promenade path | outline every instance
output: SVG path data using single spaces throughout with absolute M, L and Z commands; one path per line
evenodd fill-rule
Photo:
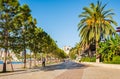
M 47 66 L 48 67 L 42 68 L 31 69 L 24 71 L 18 71 L 11 73 L 0 73 L 0 79 L 120 79 L 120 69 L 110 68 L 97 66 L 87 65 L 82 64 L 73 62 L 71 61 L 66 61 L 68 62 L 64 62 L 59 64 Z

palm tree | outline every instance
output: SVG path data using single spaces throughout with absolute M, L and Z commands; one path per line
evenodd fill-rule
M 89 7 L 85 7 L 83 8 L 84 12 L 82 12 L 79 16 L 81 19 L 80 23 L 78 25 L 78 30 L 80 31 L 81 43 L 85 45 L 88 44 L 86 45 L 91 45 L 89 44 L 94 43 L 96 48 L 98 48 L 98 43 L 101 39 L 102 38 L 106 38 L 110 35 L 114 34 L 115 32 L 114 27 L 113 29 L 112 24 L 114 25 L 118 25 L 117 24 L 112 18 L 112 17 L 114 14 L 112 11 L 112 9 L 106 10 L 105 9 L 105 8 L 107 4 L 102 5 L 102 2 L 99 2 L 98 0 L 97 4 L 91 3 Z M 96 50 L 95 51 L 96 53 Z

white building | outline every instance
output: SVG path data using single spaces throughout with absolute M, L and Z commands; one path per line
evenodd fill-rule
M 15 54 L 9 50 L 7 53 L 7 56 L 10 55 L 14 61 L 19 61 Z M 0 50 L 0 59 L 1 61 L 3 57 L 4 59 L 4 52 L 5 54 L 4 50 Z
M 63 49 L 66 54 L 69 54 L 70 50 L 72 47 L 70 46 L 64 46 Z

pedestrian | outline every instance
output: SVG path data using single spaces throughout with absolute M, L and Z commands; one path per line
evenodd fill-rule
M 42 59 L 42 67 L 45 67 L 45 62 L 46 60 L 44 56 Z

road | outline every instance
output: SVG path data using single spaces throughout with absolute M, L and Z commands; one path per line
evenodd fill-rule
M 71 61 L 68 60 L 64 62 L 59 64 L 48 66 L 42 70 L 46 69 L 44 70 L 55 70 L 66 69 L 70 70 L 68 69 L 76 69 L 77 68 L 78 69 L 86 65 L 82 65 L 82 64 Z
M 79 63 L 71 62 L 73 61 L 68 61 L 66 62 L 65 62 L 58 64 L 47 66 L 44 68 L 40 67 L 40 68 L 31 69 L 24 71 L 17 71 L 13 73 L 5 74 L 7 73 L 3 73 L 1 74 L 0 72 L 0 79 L 119 79 L 120 77 L 119 72 L 120 74 L 120 69 L 113 69 L 101 67 L 93 66 L 87 66 Z

